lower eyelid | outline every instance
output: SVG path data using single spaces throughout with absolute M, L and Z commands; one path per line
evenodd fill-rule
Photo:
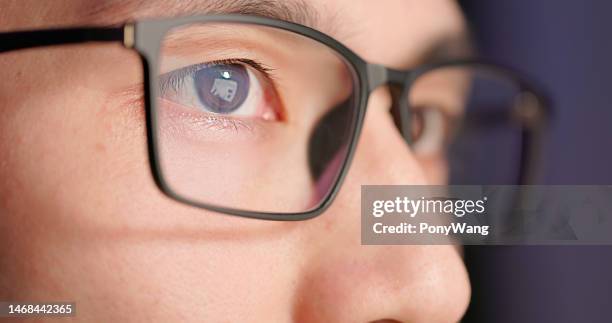
M 217 142 L 221 142 L 225 141 L 229 142 L 255 140 L 260 140 L 267 137 L 266 126 L 269 122 L 261 120 L 253 120 L 249 118 L 229 117 L 198 111 L 167 100 L 161 99 L 159 109 L 163 109 L 163 113 L 158 113 L 161 122 L 162 130 L 174 136 L 189 137 L 195 140 L 204 141 L 209 140 Z
M 213 115 L 209 115 L 202 118 L 195 119 L 191 122 L 199 126 L 207 127 L 209 129 L 219 130 L 248 131 L 252 131 L 252 126 L 249 122 L 238 119 L 233 118 L 219 117 Z

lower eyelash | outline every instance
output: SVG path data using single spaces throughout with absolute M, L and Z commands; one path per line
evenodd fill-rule
M 230 118 L 211 115 L 208 115 L 191 121 L 194 124 L 200 126 L 206 127 L 207 129 L 222 130 L 241 131 L 243 130 L 252 131 L 253 129 L 249 122 L 234 118 Z

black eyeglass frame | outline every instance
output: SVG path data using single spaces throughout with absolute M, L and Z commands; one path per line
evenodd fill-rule
M 411 70 L 399 70 L 367 62 L 335 39 L 323 33 L 309 27 L 285 21 L 257 16 L 231 14 L 225 15 L 214 14 L 165 19 L 130 22 L 121 26 L 69 28 L 0 33 L 0 53 L 22 49 L 58 45 L 75 44 L 89 42 L 122 42 L 126 48 L 135 50 L 139 53 L 143 67 L 144 81 L 144 93 L 148 155 L 151 172 L 157 186 L 164 194 L 177 201 L 196 207 L 222 213 L 244 217 L 268 220 L 291 221 L 306 220 L 320 215 L 331 205 L 337 194 L 353 157 L 364 119 L 368 99 L 373 90 L 384 84 L 401 88 L 400 96 L 394 95 L 394 105 L 406 108 L 411 85 L 420 76 L 432 70 L 444 67 L 461 66 L 482 66 L 505 75 L 510 78 L 520 86 L 522 92 L 533 94 L 537 98 L 536 115 L 525 121 L 523 152 L 519 167 L 520 179 L 521 184 L 528 184 L 534 181 L 542 134 L 546 123 L 550 116 L 550 101 L 535 84 L 512 69 L 498 64 L 475 59 L 463 59 L 423 65 Z M 195 23 L 229 23 L 248 24 L 275 28 L 295 33 L 319 42 L 336 52 L 353 69 L 358 110 L 346 157 L 338 175 L 329 192 L 316 208 L 304 212 L 292 213 L 276 213 L 249 211 L 218 206 L 191 200 L 174 192 L 164 180 L 159 160 L 158 151 L 159 142 L 157 137 L 156 126 L 157 102 L 156 98 L 159 54 L 160 45 L 167 32 L 174 27 Z M 411 143 L 411 113 L 406 109 L 399 109 L 401 121 L 401 132 L 407 142 Z M 490 120 L 500 119 L 493 116 Z

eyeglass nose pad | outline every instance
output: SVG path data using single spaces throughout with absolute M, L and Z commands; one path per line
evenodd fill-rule
M 397 84 L 389 84 L 388 86 L 392 101 L 391 112 L 395 125 L 400 131 L 405 141 L 409 145 L 413 143 L 412 130 L 411 110 L 408 104 L 408 92 L 405 86 Z

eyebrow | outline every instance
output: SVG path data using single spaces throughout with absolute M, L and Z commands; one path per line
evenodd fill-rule
M 321 20 L 316 9 L 304 0 L 292 0 L 288 1 L 278 0 L 104 0 L 96 2 L 93 6 L 89 1 L 83 1 L 82 15 L 86 21 L 98 24 L 119 24 L 127 21 L 145 18 L 166 17 L 185 15 L 210 14 L 241 14 L 261 16 L 287 21 L 311 27 L 323 28 L 325 24 Z
M 317 9 L 305 0 L 100 0 L 92 4 L 82 0 L 83 6 L 79 8 L 79 15 L 86 21 L 93 24 L 105 25 L 120 24 L 145 18 L 157 18 L 204 14 L 237 14 L 252 15 L 288 21 L 310 27 L 329 34 L 343 34 L 344 30 L 339 24 L 336 15 L 322 15 L 326 18 L 321 17 Z M 475 50 L 468 30 L 462 30 L 459 34 L 449 35 L 445 38 L 439 39 L 424 50 L 418 57 L 416 63 L 421 64 L 433 63 L 446 60 L 474 56 Z

